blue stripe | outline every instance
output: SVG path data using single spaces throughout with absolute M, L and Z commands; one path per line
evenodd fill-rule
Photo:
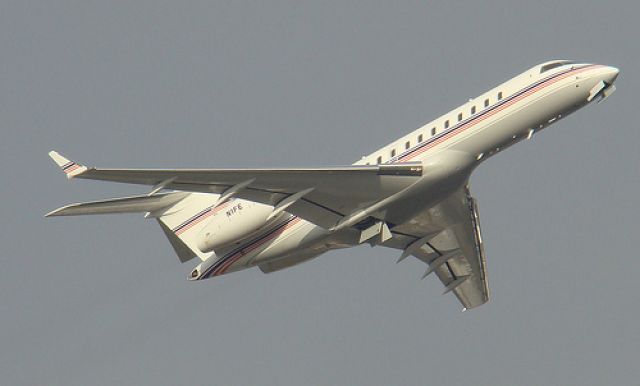
M 464 120 L 456 124 L 449 129 L 438 134 L 432 137 L 426 141 L 422 142 L 385 162 L 382 163 L 386 164 L 393 163 L 406 156 L 426 146 L 466 124 L 483 116 L 504 104 L 512 100 L 534 88 L 552 79 L 578 69 L 586 68 L 593 65 L 586 65 L 579 67 L 573 67 L 558 73 L 550 75 L 536 82 L 505 98 Z
M 75 165 L 76 165 L 76 163 L 72 161 L 62 166 L 62 169 L 63 171 Z
M 210 206 L 190 218 L 181 224 L 177 227 L 173 229 L 173 232 L 176 232 L 185 227 L 197 219 L 201 217 L 205 214 L 212 210 L 213 206 Z
M 453 126 L 448 130 L 441 133 L 424 142 L 420 143 L 414 147 L 409 149 L 385 162 L 385 164 L 396 162 L 399 159 L 423 147 L 456 130 L 462 126 L 485 115 L 491 111 L 542 84 L 557 77 L 568 73 L 572 71 L 592 66 L 593 65 L 586 65 L 579 67 L 574 67 L 555 74 L 550 75 L 538 81 L 503 99 Z M 219 260 L 204 273 L 201 275 L 201 279 L 205 279 L 212 272 L 222 265 L 237 253 L 271 235 L 298 217 L 294 215 L 274 229 L 239 248 L 224 256 Z
M 223 264 L 236 254 L 256 243 L 271 235 L 275 232 L 281 229 L 292 221 L 296 219 L 296 216 L 292 216 L 279 225 L 275 228 L 267 233 L 254 239 L 243 246 L 237 248 L 231 252 L 222 257 L 201 275 L 201 279 L 204 279 L 208 277 L 210 273 L 214 271 Z

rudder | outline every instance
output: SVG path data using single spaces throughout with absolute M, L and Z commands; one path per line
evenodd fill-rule
M 209 222 L 205 220 L 209 218 L 222 206 L 214 207 L 218 199 L 219 195 L 215 194 L 201 193 L 190 193 L 189 195 L 174 205 L 165 209 L 162 213 L 154 214 L 160 226 L 173 248 L 181 262 L 186 262 L 197 256 L 203 261 L 213 255 L 213 252 L 203 253 L 197 246 L 199 231 Z

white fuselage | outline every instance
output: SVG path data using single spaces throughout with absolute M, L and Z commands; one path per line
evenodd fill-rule
M 413 202 L 409 211 L 396 210 L 395 225 L 409 220 L 412 212 L 417 213 L 430 208 L 454 189 L 467 181 L 472 170 L 489 157 L 587 104 L 595 87 L 602 82 L 608 85 L 612 84 L 618 73 L 617 69 L 608 66 L 554 61 L 536 66 L 458 107 L 359 160 L 355 165 L 369 165 L 385 163 L 421 162 L 426 172 L 424 188 Z M 331 249 L 348 247 L 359 244 L 356 234 L 351 230 L 332 232 L 295 216 L 286 214 L 239 243 L 216 250 L 217 258 L 201 263 L 200 272 L 206 272 L 201 279 L 255 266 L 270 266 L 269 270 L 277 270 L 305 261 Z M 444 172 L 430 174 L 431 169 Z

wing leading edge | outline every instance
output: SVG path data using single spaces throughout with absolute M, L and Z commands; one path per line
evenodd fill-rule
M 49 154 L 68 177 L 154 186 L 149 196 L 132 197 L 110 201 L 71 205 L 55 211 L 50 215 L 72 215 L 86 212 L 111 213 L 146 210 L 165 205 L 177 196 L 156 193 L 163 189 L 221 194 L 220 198 L 237 197 L 274 206 L 275 210 L 280 208 L 327 229 L 334 227 L 350 215 L 401 193 L 420 180 L 423 174 L 422 163 L 314 168 L 278 169 L 106 169 L 88 167 L 69 160 L 54 151 Z M 412 220 L 394 227 L 392 237 L 381 245 L 403 250 L 399 261 L 412 254 L 429 265 L 425 276 L 435 273 L 445 286 L 445 293 L 453 292 L 467 310 L 489 301 L 485 261 L 476 202 L 471 196 L 468 187 L 464 186 L 435 206 L 419 214 Z M 279 267 L 265 267 L 268 272 Z
M 227 197 L 232 196 L 266 204 L 279 208 L 286 207 L 286 211 L 327 229 L 334 226 L 347 215 L 401 191 L 409 187 L 419 180 L 423 172 L 422 163 L 405 163 L 385 165 L 357 165 L 334 167 L 283 169 L 107 169 L 88 167 L 72 161 L 53 151 L 49 155 L 66 174 L 68 178 L 77 178 L 154 186 L 154 192 L 164 188 L 182 191 L 216 193 Z

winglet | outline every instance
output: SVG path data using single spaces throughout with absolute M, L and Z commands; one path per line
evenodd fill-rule
M 80 164 L 74 162 L 66 158 L 55 151 L 50 151 L 49 155 L 53 160 L 62 170 L 67 176 L 70 179 L 84 172 L 89 168 Z

